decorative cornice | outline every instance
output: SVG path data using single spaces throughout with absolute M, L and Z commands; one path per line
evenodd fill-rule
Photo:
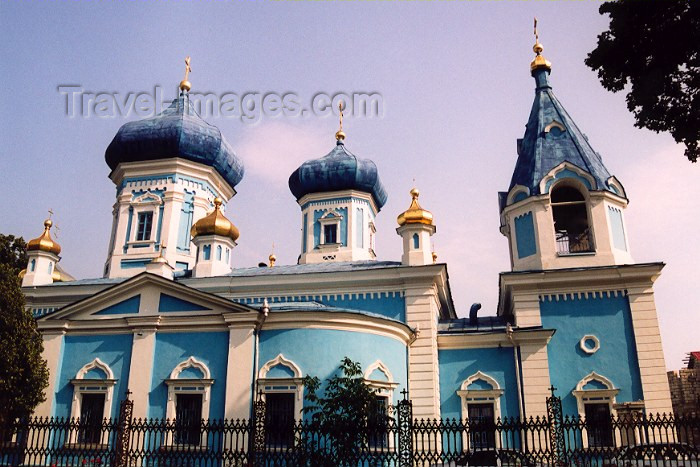
M 439 350 L 450 350 L 480 348 L 507 347 L 512 347 L 516 345 L 532 343 L 538 343 L 544 345 L 548 344 L 556 330 L 544 329 L 521 329 L 515 328 L 512 335 L 513 341 L 511 342 L 504 330 L 480 333 L 438 334 L 437 341 Z

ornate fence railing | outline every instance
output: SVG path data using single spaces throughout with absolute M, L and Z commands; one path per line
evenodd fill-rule
M 34 418 L 0 426 L 0 465 L 21 466 L 222 466 L 429 466 L 496 465 L 496 457 L 505 465 L 605 466 L 610 465 L 700 465 L 700 418 L 659 415 L 627 414 L 596 421 L 561 416 L 560 398 L 552 397 L 548 399 L 549 413 L 545 416 L 526 419 L 508 418 L 485 422 L 446 419 L 421 420 L 413 418 L 411 401 L 400 401 L 385 422 L 370 424 L 348 446 L 348 430 L 341 426 L 322 428 L 307 420 L 274 426 L 266 422 L 263 402 L 257 401 L 252 420 L 210 420 L 188 425 L 181 421 L 132 419 L 129 399 L 122 402 L 119 418 L 103 421 L 100 425 L 83 423 L 79 420 L 55 418 Z

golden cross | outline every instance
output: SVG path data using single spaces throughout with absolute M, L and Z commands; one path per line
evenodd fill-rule
M 537 19 L 535 16 L 534 21 L 534 34 L 536 39 L 536 43 L 540 42 L 539 41 L 538 37 L 537 24 Z
M 191 60 L 190 56 L 187 56 L 185 59 L 185 64 L 186 64 L 184 81 L 187 81 L 189 73 L 192 71 L 190 64 L 190 60 Z
M 51 219 L 53 214 L 54 214 L 53 210 L 54 209 L 50 208 L 48 210 L 49 215 L 49 219 Z
M 343 129 L 343 106 L 344 102 L 341 100 L 338 105 L 340 115 L 339 116 L 339 124 L 340 126 L 339 131 L 342 131 Z

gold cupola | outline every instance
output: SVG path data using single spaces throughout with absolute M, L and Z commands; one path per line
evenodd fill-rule
M 191 235 L 193 238 L 206 235 L 214 235 L 227 237 L 235 242 L 239 237 L 239 230 L 232 222 L 225 217 L 220 208 L 223 202 L 222 198 L 216 197 L 214 200 L 214 210 L 209 214 L 195 223 L 191 229 Z
M 50 230 L 53 224 L 51 219 L 46 219 L 44 222 L 45 231 L 37 238 L 33 239 L 28 242 L 27 247 L 27 251 L 42 251 L 52 253 L 56 255 L 60 255 L 61 249 L 59 244 L 53 240 L 50 234 Z
M 534 33 L 536 41 L 533 47 L 533 51 L 537 54 L 530 64 L 530 68 L 533 73 L 537 70 L 543 69 L 544 70 L 551 71 L 551 63 L 545 57 L 541 55 L 543 51 L 543 45 L 539 42 L 539 38 L 537 28 L 537 17 L 534 20 Z
M 433 225 L 433 216 L 431 212 L 424 209 L 419 205 L 418 200 L 420 193 L 418 189 L 414 187 L 410 192 L 412 199 L 410 207 L 404 212 L 397 217 L 397 221 L 400 227 L 406 224 L 418 224 Z

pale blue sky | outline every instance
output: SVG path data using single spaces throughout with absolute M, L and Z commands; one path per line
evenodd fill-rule
M 538 16 L 545 57 L 554 63 L 551 81 L 558 97 L 627 190 L 631 201 L 626 216 L 633 255 L 638 262 L 662 260 L 669 263 L 657 284 L 657 301 L 668 368 L 679 368 L 685 352 L 698 349 L 700 287 L 695 286 L 695 263 L 700 256 L 698 244 L 698 166 L 685 161 L 670 137 L 635 128 L 622 96 L 605 92 L 583 61 L 608 21 L 597 13 L 598 1 L 441 1 L 54 2 L 0 3 L 0 79 L 5 88 L 0 115 L 0 170 L 4 203 L 0 203 L 0 232 L 37 237 L 49 206 L 54 209 L 63 251 L 62 267 L 78 277 L 99 277 L 105 260 L 115 192 L 103 152 L 125 118 L 66 118 L 59 84 L 81 84 L 86 90 L 120 92 L 147 91 L 157 84 L 172 90 L 182 77 L 184 55 L 192 56 L 194 90 L 220 92 L 295 92 L 305 97 L 321 92 L 379 92 L 384 96 L 383 118 L 346 120 L 347 147 L 357 155 L 375 160 L 390 198 L 377 220 L 379 259 L 400 260 L 401 241 L 394 231 L 396 216 L 407 207 L 413 177 L 421 191 L 421 203 L 436 215 L 435 247 L 441 260 L 447 262 L 457 309 L 464 315 L 472 302 L 481 301 L 485 315 L 496 313 L 498 272 L 509 268 L 507 241 L 498 232 L 497 191 L 507 189 L 516 158 L 516 139 L 523 135 L 535 88 L 528 68 L 532 55 L 532 16 Z M 320 157 L 332 149 L 337 121 L 332 117 L 264 119 L 255 126 L 224 118 L 208 120 L 220 127 L 248 169 L 226 213 L 242 231 L 234 257 L 234 266 L 252 266 L 267 257 L 274 240 L 279 263 L 295 263 L 300 248 L 299 209 L 286 184 L 289 173 L 306 159 Z

